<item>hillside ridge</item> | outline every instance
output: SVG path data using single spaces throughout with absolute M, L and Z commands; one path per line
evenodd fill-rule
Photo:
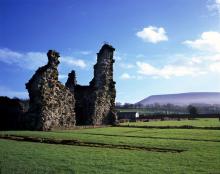
M 199 104 L 209 104 L 211 105 L 216 104 L 220 104 L 220 92 L 189 92 L 187 93 L 169 94 L 155 95 L 149 96 L 138 102 L 136 104 L 148 105 L 157 103 L 160 104 L 168 104 L 168 103 L 176 105 L 180 105 Z

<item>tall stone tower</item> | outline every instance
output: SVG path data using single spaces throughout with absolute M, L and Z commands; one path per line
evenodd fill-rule
M 94 77 L 91 82 L 89 86 L 82 86 L 76 84 L 75 74 L 74 70 L 70 73 L 66 85 L 74 95 L 76 100 L 75 108 L 76 116 L 76 123 L 80 125 L 92 125 L 113 124 L 116 122 L 115 103 L 116 92 L 115 87 L 115 83 L 113 80 L 113 62 L 114 64 L 113 54 L 115 50 L 111 45 L 104 44 L 101 49 L 97 55 L 97 62 L 94 66 Z
M 97 62 L 94 66 L 94 77 L 90 83 L 90 85 L 94 90 L 94 98 L 95 96 L 94 105 L 94 110 L 92 116 L 92 124 L 96 125 L 103 124 L 112 124 L 116 121 L 115 108 L 115 98 L 116 96 L 115 83 L 113 80 L 113 62 L 114 64 L 113 54 L 115 50 L 111 45 L 105 44 L 104 44 L 101 49 L 97 55 Z
M 28 123 L 27 128 L 37 130 L 49 130 L 57 128 L 67 128 L 71 127 L 75 125 L 75 111 L 74 113 L 75 102 L 74 95 L 70 91 L 70 90 L 63 85 L 58 81 L 58 72 L 57 68 L 59 63 L 59 53 L 50 49 L 47 54 L 48 58 L 48 63 L 44 66 L 39 68 L 26 85 L 26 87 L 29 93 L 30 101 L 30 106 L 29 110 L 27 114 Z

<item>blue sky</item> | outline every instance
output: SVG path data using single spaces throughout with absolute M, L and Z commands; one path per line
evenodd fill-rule
M 78 84 L 87 85 L 93 76 L 93 66 L 96 61 L 96 55 L 105 40 L 116 48 L 115 57 L 116 61 L 114 67 L 114 79 L 116 83 L 117 96 L 116 101 L 122 103 L 127 102 L 134 103 L 150 95 L 159 94 L 190 92 L 220 92 L 220 0 L 125 0 L 121 1 L 117 0 L 110 0 L 106 1 L 100 0 L 68 0 L 64 1 L 54 0 L 0 0 L 0 95 L 14 96 L 24 98 L 29 97 L 24 85 L 31 77 L 38 67 L 43 65 L 47 62 L 46 53 L 48 49 L 56 49 L 61 55 L 61 64 L 59 65 L 60 81 L 64 84 L 68 74 L 72 69 L 76 70 Z

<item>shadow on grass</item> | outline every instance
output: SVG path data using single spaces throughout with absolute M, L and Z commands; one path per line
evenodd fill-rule
M 0 135 L 0 138 L 3 139 L 13 140 L 18 141 L 33 142 L 40 143 L 55 144 L 68 145 L 81 146 L 92 147 L 103 148 L 120 149 L 133 150 L 148 151 L 159 152 L 168 153 L 166 152 L 175 153 L 180 153 L 185 151 L 187 150 L 173 149 L 165 148 L 149 147 L 139 146 L 125 145 L 127 144 L 122 145 L 110 144 L 94 142 L 85 142 L 77 140 L 65 140 L 46 138 L 32 137 L 24 136 L 6 135 Z

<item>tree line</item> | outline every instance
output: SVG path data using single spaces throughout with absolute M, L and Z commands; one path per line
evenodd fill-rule
M 167 104 L 162 104 L 156 103 L 148 105 L 143 105 L 139 103 L 138 104 L 124 103 L 124 104 L 117 102 L 116 105 L 116 109 L 120 110 L 123 109 L 138 109 L 140 112 L 141 110 L 144 112 L 155 113 L 168 114 L 166 115 L 173 114 L 220 114 L 220 105 L 216 105 L 200 104 L 181 105 Z

